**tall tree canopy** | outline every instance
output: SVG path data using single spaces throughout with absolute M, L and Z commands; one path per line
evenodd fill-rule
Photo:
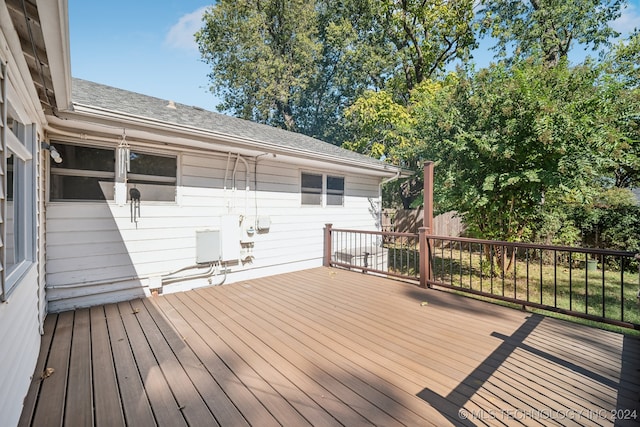
M 462 214 L 467 225 L 483 237 L 510 241 L 535 238 L 541 231 L 540 227 L 551 206 L 593 203 L 603 189 L 614 185 L 615 175 L 620 169 L 629 172 L 639 159 L 631 147 L 636 147 L 640 99 L 617 81 L 606 78 L 602 67 L 590 63 L 572 67 L 564 60 L 554 67 L 530 60 L 510 64 L 500 63 L 471 75 L 451 74 L 443 79 L 425 81 L 414 89 L 407 105 L 398 104 L 384 91 L 367 93 L 349 108 L 346 116 L 357 130 L 354 139 L 344 145 L 376 156 L 383 155 L 396 162 L 409 161 L 414 165 L 421 159 L 435 160 L 437 171 L 436 200 L 441 210 L 455 209 Z
M 430 128 L 439 128 L 440 139 L 427 141 L 422 147 L 426 157 L 439 159 L 439 173 L 444 174 L 442 190 L 454 208 L 462 213 L 467 224 L 485 238 L 514 241 L 534 238 L 536 223 L 544 205 L 558 200 L 581 203 L 593 199 L 603 168 L 608 164 L 607 141 L 620 139 L 619 130 L 612 118 L 601 92 L 594 84 L 599 74 L 589 67 L 570 68 L 565 62 L 551 69 L 539 64 L 524 62 L 510 67 L 496 65 L 469 78 L 462 78 L 455 88 L 447 89 L 450 97 L 449 109 L 455 109 L 453 113 L 431 103 L 418 120 L 425 132 Z
M 575 42 L 594 48 L 607 44 L 611 38 L 618 35 L 610 26 L 612 21 L 621 15 L 621 7 L 627 2 L 623 0 L 482 0 L 481 14 L 484 31 L 497 39 L 499 52 L 502 56 L 507 56 L 507 49 L 512 49 L 514 58 L 533 56 L 539 57 L 548 64 L 555 65 L 566 56 Z
M 294 1 L 276 0 L 270 1 L 248 0 L 235 1 L 221 0 L 207 10 L 204 16 L 205 26 L 195 35 L 202 57 L 213 67 L 210 76 L 214 91 L 222 96 L 223 102 L 221 109 L 246 119 L 282 127 L 291 130 L 296 130 L 295 110 L 303 91 L 315 77 L 315 65 L 323 47 L 317 37 L 316 12 L 313 4 L 302 0 Z
M 388 52 L 391 66 L 391 84 L 397 93 L 408 97 L 411 90 L 423 81 L 436 76 L 454 58 L 465 58 L 470 48 L 475 47 L 475 35 L 472 26 L 474 17 L 473 0 L 404 0 L 400 1 L 386 0 L 372 3 L 379 20 L 373 30 L 383 32 L 392 49 Z
M 205 12 L 203 28 L 195 35 L 202 57 L 211 67 L 211 90 L 223 99 L 219 109 L 247 119 L 296 131 L 341 144 L 343 137 L 341 122 L 343 110 L 367 89 L 391 88 L 394 97 L 408 99 L 411 88 L 425 79 L 433 77 L 454 59 L 463 57 L 474 44 L 472 0 L 348 0 L 340 2 L 325 0 L 306 1 L 302 0 L 220 0 Z
M 610 107 L 615 113 L 623 133 L 623 137 L 611 145 L 611 157 L 618 159 L 612 166 L 609 173 L 613 180 L 616 187 L 627 188 L 640 187 L 640 31 L 636 30 L 627 40 L 619 42 L 611 51 L 602 65 L 604 75 L 603 82 L 608 88 L 606 94 Z

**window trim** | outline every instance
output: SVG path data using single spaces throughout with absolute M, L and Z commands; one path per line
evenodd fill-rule
M 7 149 L 9 150 L 21 160 L 26 161 L 32 160 L 32 156 L 31 152 L 27 149 L 16 135 L 12 132 L 7 131 L 6 135 L 7 137 Z M 23 127 L 25 125 L 19 124 Z
M 113 196 L 103 200 L 99 199 L 71 198 L 53 198 L 51 188 L 52 180 L 49 180 L 48 203 L 112 203 L 123 204 L 128 202 L 124 201 L 128 196 L 129 181 L 146 181 L 150 183 L 154 182 L 158 184 L 172 186 L 174 190 L 174 198 L 170 200 L 143 200 L 143 202 L 167 204 L 178 204 L 178 190 L 180 179 L 180 153 L 133 147 L 111 146 L 104 144 L 79 142 L 72 138 L 68 139 L 62 138 L 52 138 L 50 143 L 54 146 L 59 145 L 108 150 L 113 153 L 114 171 L 101 171 L 85 169 L 80 169 L 49 167 L 49 176 L 63 176 L 95 178 L 109 180 L 114 186 Z M 151 175 L 126 172 L 126 165 L 119 161 L 123 149 L 132 152 L 151 156 L 171 158 L 175 163 L 175 176 Z M 119 199 L 120 190 L 124 196 L 123 200 Z M 124 174 L 121 169 L 125 169 Z M 121 180 L 126 179 L 126 183 Z
M 13 199 L 14 207 L 14 240 L 15 250 L 19 255 L 18 261 L 10 267 L 7 266 L 6 252 L 3 247 L 2 256 L 4 279 L 1 299 L 6 300 L 21 282 L 24 276 L 36 262 L 37 232 L 36 198 L 37 166 L 32 153 L 36 152 L 37 142 L 36 125 L 17 122 L 19 127 L 18 136 L 8 129 L 5 131 L 6 143 L 3 166 L 7 167 L 7 155 L 10 151 L 14 155 L 13 169 L 14 195 Z M 7 242 L 6 237 L 7 231 L 5 226 L 2 239 Z M 3 185 L 6 191 L 6 177 L 6 173 L 3 178 Z M 6 205 L 2 215 L 6 215 Z M 24 143 L 20 142 L 20 138 L 24 139 Z
M 87 169 L 80 169 L 59 167 L 55 167 L 49 158 L 48 177 L 49 175 L 48 183 L 47 200 L 50 202 L 75 203 L 81 202 L 94 203 L 102 203 L 111 201 L 111 199 L 105 197 L 105 200 L 81 198 L 76 199 L 54 198 L 53 193 L 54 176 L 67 177 L 96 178 L 108 180 L 114 183 L 116 174 L 114 162 L 114 171 L 103 171 Z M 94 149 L 100 149 L 113 152 L 113 158 L 115 162 L 115 148 L 102 146 L 97 144 L 83 143 L 61 139 L 51 138 L 49 142 L 53 146 L 70 146 Z M 65 162 L 64 155 L 62 161 Z
M 302 206 L 310 206 L 314 207 L 319 206 L 323 206 L 324 201 L 323 193 L 324 195 L 324 174 L 320 173 L 301 171 L 300 178 L 300 201 Z M 312 189 L 316 190 L 318 187 L 304 187 L 303 184 L 304 175 L 318 177 L 320 177 L 320 186 L 319 191 L 305 191 L 305 189 Z M 303 199 L 305 194 L 314 195 L 319 195 L 320 197 L 319 203 L 304 203 Z
M 340 175 L 328 173 L 304 170 L 300 170 L 300 205 L 303 207 L 315 207 L 330 208 L 335 207 L 337 208 L 345 206 L 346 194 L 346 186 L 347 180 L 345 175 Z M 320 193 L 320 203 L 316 204 L 302 203 L 303 194 L 319 194 L 317 193 L 303 193 L 304 188 L 302 185 L 302 181 L 303 175 L 309 175 L 320 176 L 322 180 L 321 182 L 322 186 Z M 343 184 L 342 193 L 332 193 L 333 190 L 328 190 L 328 182 L 329 178 L 333 178 L 342 179 Z M 339 204 L 328 203 L 329 195 L 341 195 L 341 203 Z
M 79 169 L 55 169 L 55 173 L 51 172 L 52 175 L 66 176 L 81 177 L 109 178 L 115 177 L 113 172 L 95 171 Z M 54 168 L 50 168 L 53 170 Z
M 177 180 L 177 176 L 176 178 L 156 175 L 136 174 L 132 173 L 128 173 L 128 179 L 132 180 L 145 181 L 154 181 L 160 183 L 171 183 L 176 184 Z
M 344 206 L 345 198 L 345 183 L 346 181 L 344 176 L 326 175 L 326 206 Z M 342 180 L 342 190 L 329 189 L 329 180 L 330 178 Z M 339 195 L 341 199 L 341 203 L 337 204 L 333 203 L 329 203 L 329 197 L 330 195 L 334 196 Z
M 129 189 L 136 186 L 138 184 L 130 181 L 142 181 L 148 183 L 154 183 L 168 187 L 173 187 L 173 199 L 169 200 L 155 199 L 145 199 L 145 195 L 142 193 L 142 202 L 150 203 L 171 204 L 178 204 L 178 191 L 180 171 L 180 155 L 177 153 L 165 153 L 153 150 L 139 149 L 135 147 L 127 147 L 128 152 L 149 156 L 169 158 L 175 160 L 175 176 L 155 175 L 143 174 L 126 171 L 124 175 L 126 178 L 126 190 L 125 197 L 129 200 Z M 116 165 L 116 171 L 117 177 L 120 172 L 118 169 L 119 162 Z M 117 152 L 123 148 L 118 147 Z

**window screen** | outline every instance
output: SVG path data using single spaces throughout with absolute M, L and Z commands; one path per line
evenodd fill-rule
M 321 205 L 322 203 L 323 175 L 319 175 L 306 173 L 302 173 L 302 183 L 301 187 L 302 199 L 302 205 Z
M 127 186 L 129 189 L 133 187 L 137 188 L 141 195 L 141 200 L 164 201 L 174 201 L 176 195 L 177 157 L 165 156 L 130 151 L 130 170 L 128 174 Z
M 64 144 L 57 142 L 51 142 L 63 159 L 61 163 L 51 163 L 51 200 L 113 200 L 114 192 L 115 162 L 114 156 L 116 152 L 112 149 L 108 149 Z
M 344 199 L 344 178 L 342 177 L 327 176 L 327 205 L 343 205 Z

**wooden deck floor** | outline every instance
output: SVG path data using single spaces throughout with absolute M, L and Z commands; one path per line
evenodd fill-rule
M 507 425 L 637 425 L 640 418 L 640 341 L 618 335 L 374 276 L 326 268 L 318 269 L 47 316 L 41 354 L 20 423 L 25 426 L 181 426 L 231 426 L 378 425 L 382 426 Z M 616 415 L 639 419 L 614 420 Z

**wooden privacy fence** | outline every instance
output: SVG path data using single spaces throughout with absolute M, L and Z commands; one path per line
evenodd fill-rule
M 417 234 L 424 223 L 424 210 L 421 208 L 408 210 L 404 209 L 384 209 L 382 212 L 382 231 L 389 232 Z M 458 237 L 462 236 L 465 230 L 465 226 L 455 210 L 444 213 L 433 217 L 433 229 L 431 234 L 442 236 L 449 236 Z

